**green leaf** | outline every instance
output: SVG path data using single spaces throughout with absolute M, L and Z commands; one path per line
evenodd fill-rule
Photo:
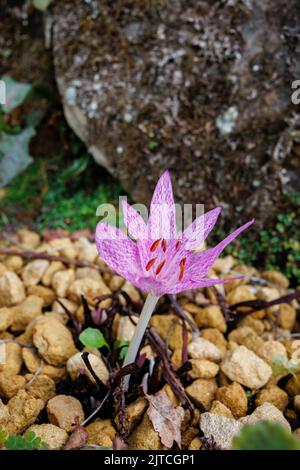
M 83 330 L 79 336 L 79 339 L 83 345 L 87 347 L 92 348 L 98 349 L 105 346 L 109 349 L 110 349 L 108 344 L 105 339 L 102 333 L 98 329 L 89 327 L 84 330 Z
M 28 152 L 30 139 L 35 135 L 35 131 L 32 127 L 28 127 L 20 133 L 16 135 L 11 135 L 3 133 L 0 134 L 0 187 L 4 186 L 18 174 L 22 172 L 32 161 L 32 159 Z
M 30 442 L 34 440 L 35 436 L 35 433 L 31 431 L 27 432 L 26 433 L 24 436 L 26 442 Z
M 125 359 L 126 353 L 127 353 L 130 342 L 126 340 L 120 339 L 122 340 L 115 340 L 114 345 L 114 349 L 116 350 L 120 349 L 119 355 L 120 359 Z
M 6 75 L 1 78 L 5 82 L 6 90 L 6 104 L 1 105 L 5 113 L 9 113 L 22 104 L 26 98 L 28 94 L 32 89 L 32 85 L 19 82 L 15 81 L 14 79 L 7 75 Z
M 300 450 L 300 442 L 290 434 L 279 424 L 270 421 L 262 422 L 264 421 L 256 423 L 255 425 L 246 425 L 241 431 L 239 435 L 234 437 L 232 443 L 232 449 L 235 450 Z
M 41 442 L 41 437 L 36 437 L 32 442 L 32 444 L 33 448 L 38 449 L 40 448 Z
M 17 450 L 17 443 L 16 436 L 14 435 L 10 435 L 5 442 L 5 447 L 10 450 Z
M 287 369 L 288 365 L 286 357 L 282 355 L 277 355 L 272 358 L 271 365 L 273 376 L 277 376 L 283 374 L 287 372 Z
M 41 11 L 46 11 L 49 6 L 51 2 L 51 0 L 32 0 L 32 3 L 35 8 Z
M 151 150 L 155 150 L 159 145 L 159 143 L 157 141 L 153 140 L 149 140 L 148 143 L 148 148 Z

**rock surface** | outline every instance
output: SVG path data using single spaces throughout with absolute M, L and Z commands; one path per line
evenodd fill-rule
M 87 443 L 90 444 L 97 445 L 105 447 L 109 449 L 112 448 L 112 444 L 116 433 L 116 431 L 111 420 L 109 419 L 99 419 L 94 422 L 90 424 L 86 427 L 88 434 L 88 439 Z
M 254 424 L 259 421 L 273 421 L 281 425 L 289 432 L 291 432 L 291 426 L 285 418 L 280 410 L 276 407 L 270 403 L 264 403 L 264 404 L 255 409 L 255 411 L 249 416 L 239 419 L 244 424 Z
M 51 423 L 63 429 L 68 432 L 71 432 L 74 428 L 76 424 L 76 418 L 80 424 L 84 419 L 84 414 L 82 406 L 79 400 L 74 397 L 65 395 L 57 395 L 48 401 L 47 408 L 47 413 L 50 423 Z
M 79 373 L 84 372 L 91 381 L 95 384 L 95 380 L 87 368 L 81 356 L 80 351 L 73 356 L 68 359 L 67 364 L 67 370 L 71 377 L 73 381 L 78 377 Z M 109 377 L 109 373 L 107 368 L 101 357 L 91 353 L 87 356 L 92 367 L 94 372 L 104 384 L 107 384 Z
M 227 386 L 220 387 L 217 391 L 216 395 L 216 399 L 223 403 L 227 408 L 229 408 L 235 418 L 237 419 L 247 414 L 248 404 L 248 400 L 245 392 L 242 386 L 236 382 L 234 382 Z
M 212 437 L 219 448 L 223 449 L 230 449 L 233 437 L 241 431 L 243 424 L 238 421 L 222 416 L 212 413 L 208 412 L 201 414 L 200 422 L 200 427 L 206 438 Z
M 73 129 L 86 144 L 96 160 L 120 180 L 125 189 L 139 202 L 148 201 L 155 182 L 163 168 L 170 168 L 178 182 L 175 195 L 180 201 L 192 203 L 207 201 L 207 193 L 212 194 L 211 200 L 222 204 L 226 193 L 225 213 L 228 218 L 243 213 L 246 219 L 250 214 L 258 218 L 252 232 L 264 226 L 266 219 L 272 219 L 282 203 L 281 184 L 294 189 L 298 186 L 297 167 L 288 150 L 291 144 L 290 132 L 294 127 L 291 83 L 299 77 L 299 67 L 294 51 L 299 43 L 296 24 L 300 23 L 296 0 L 278 0 L 275 6 L 272 0 L 216 3 L 211 1 L 171 2 L 135 2 L 129 10 L 125 3 L 96 0 L 89 2 L 79 2 L 75 10 L 72 0 L 68 0 L 54 7 L 54 30 L 53 41 L 57 83 L 63 100 L 66 118 Z M 235 187 L 235 191 L 228 191 L 228 187 Z M 268 128 L 268 140 L 264 137 Z
M 245 347 L 243 346 L 239 346 L 235 349 L 228 353 L 221 365 L 221 369 L 228 378 L 250 388 L 257 389 L 263 387 L 269 380 L 272 374 L 272 370 L 269 365 L 260 358 L 254 353 Z
M 10 271 L 6 271 L 0 278 L 0 307 L 9 307 L 15 304 L 22 302 L 25 298 L 25 291 L 24 286 L 21 280 L 14 272 Z
M 197 338 L 191 342 L 188 346 L 188 353 L 192 359 L 205 359 L 209 360 L 213 362 L 220 362 L 223 356 L 223 354 L 221 350 L 217 348 L 214 344 L 207 340 L 203 338 Z
M 68 435 L 66 431 L 52 424 L 48 424 L 34 425 L 30 426 L 27 431 L 35 433 L 36 437 L 40 437 L 42 442 L 47 444 L 49 450 L 60 450 L 68 440 Z
M 71 356 L 75 354 L 76 350 L 70 331 L 58 320 L 54 318 L 50 318 L 48 319 L 43 319 L 36 324 L 34 328 L 33 342 L 42 357 L 50 364 L 56 366 L 63 366 Z
M 29 396 L 25 390 L 20 390 L 17 394 L 9 400 L 7 406 L 5 422 L 1 423 L 5 431 L 11 434 L 18 434 L 23 432 L 32 424 L 33 424 L 42 409 L 43 409 L 44 403 L 42 400 L 34 398 Z
M 214 399 L 216 394 L 217 388 L 217 384 L 215 379 L 197 379 L 190 385 L 186 389 L 186 391 L 189 396 L 197 405 L 201 407 L 205 410 L 209 410 Z

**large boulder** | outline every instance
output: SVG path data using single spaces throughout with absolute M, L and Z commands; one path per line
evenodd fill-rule
M 300 18 L 297 0 L 245 0 L 241 1 L 197 0 L 152 0 L 131 2 L 102 0 L 80 1 L 68 0 L 54 4 L 53 46 L 57 82 L 63 100 L 65 115 L 70 125 L 86 144 L 94 158 L 120 180 L 124 188 L 139 202 L 147 202 L 157 179 L 164 168 L 169 168 L 176 180 L 175 191 L 177 200 L 188 203 L 205 203 L 207 208 L 220 204 L 224 206 L 227 217 L 243 213 L 243 220 L 255 213 L 260 225 L 273 218 L 281 203 L 282 188 L 297 189 L 299 161 L 291 151 L 292 131 L 296 125 L 295 114 L 298 108 L 291 101 L 292 81 L 300 77 L 300 64 L 297 57 L 300 50 L 298 28 Z

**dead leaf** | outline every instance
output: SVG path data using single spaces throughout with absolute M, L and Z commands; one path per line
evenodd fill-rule
M 184 412 L 183 408 L 179 406 L 175 408 L 165 392 L 160 391 L 154 395 L 147 395 L 146 397 L 150 403 L 147 413 L 156 432 L 158 432 L 161 439 L 162 444 L 171 449 L 174 441 L 178 444 L 179 448 L 181 447 L 181 424 L 184 418 Z
M 113 440 L 113 449 L 116 450 L 128 450 L 128 446 L 121 437 L 117 436 L 115 436 L 115 438 Z
M 75 428 L 73 432 L 70 436 L 68 440 L 63 449 L 64 450 L 77 450 L 82 448 L 86 443 L 88 439 L 88 433 L 84 427 L 78 423 L 77 423 Z

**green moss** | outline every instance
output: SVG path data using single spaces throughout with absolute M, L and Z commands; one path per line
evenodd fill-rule
M 258 235 L 256 240 L 251 239 L 251 232 L 245 232 L 237 241 L 227 248 L 226 254 L 231 253 L 242 263 L 256 266 L 260 268 L 277 270 L 282 272 L 296 285 L 300 283 L 300 193 L 284 191 L 283 194 L 286 201 L 286 207 L 285 212 L 279 213 L 273 226 L 262 230 Z M 218 236 L 225 235 L 219 233 Z
M 65 160 L 60 156 L 47 159 L 38 159 L 23 173 L 15 178 L 7 188 L 7 193 L 0 203 L 1 218 L 0 222 L 1 226 L 10 225 L 28 224 L 38 230 L 42 230 L 46 228 L 65 228 L 71 231 L 86 228 L 95 228 L 97 221 L 96 210 L 99 205 L 105 203 L 116 203 L 121 190 L 120 186 L 104 171 L 100 169 L 89 155 L 85 154 L 72 161 Z

